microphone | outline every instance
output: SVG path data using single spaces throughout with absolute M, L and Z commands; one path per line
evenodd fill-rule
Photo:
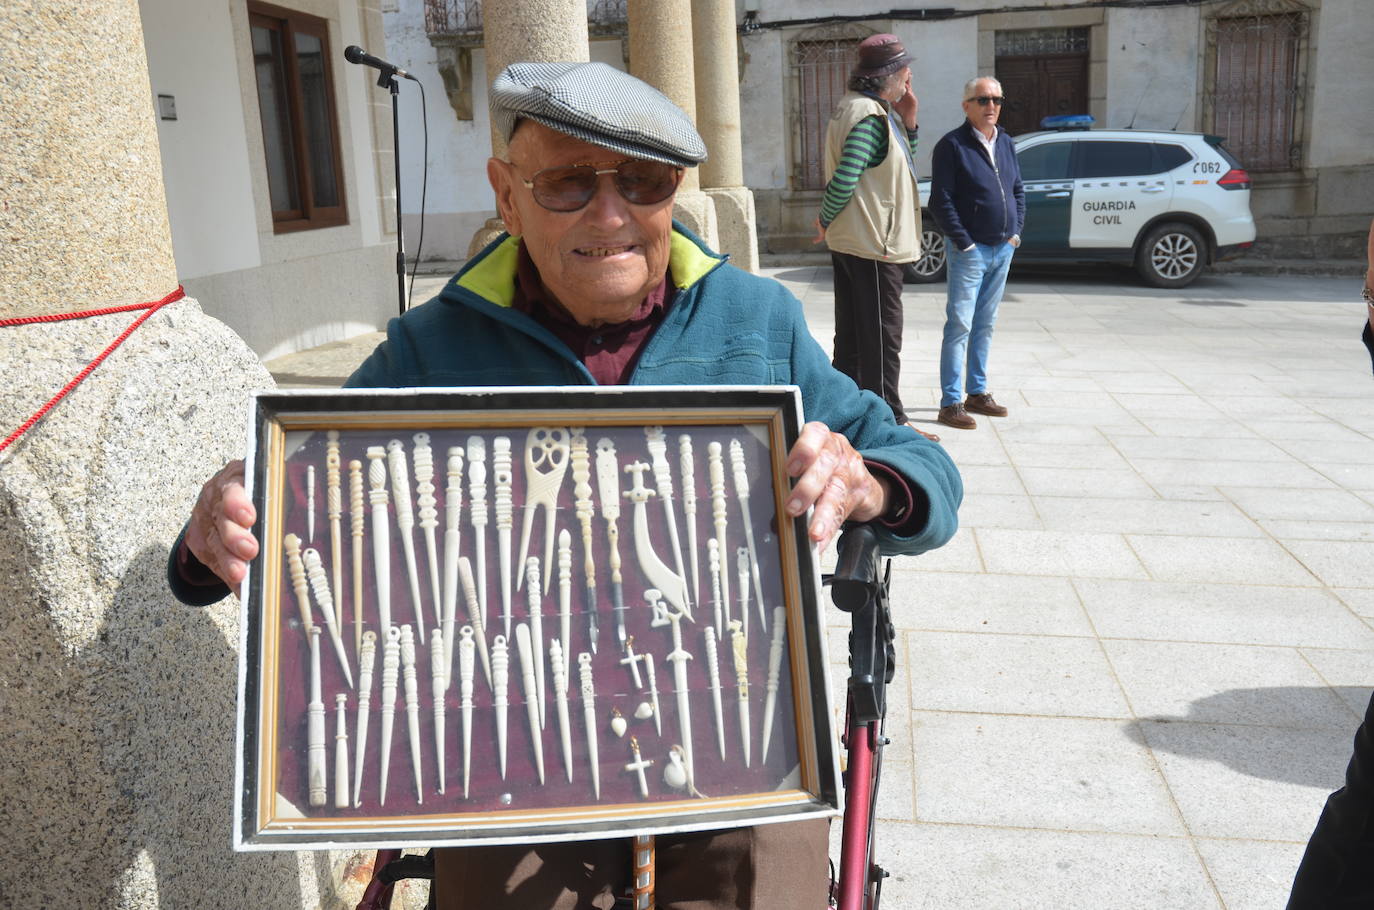
M 351 45 L 345 48 L 344 55 L 348 62 L 375 68 L 386 74 L 393 74 L 414 81 L 418 81 L 415 77 L 395 65 L 367 53 L 357 45 Z

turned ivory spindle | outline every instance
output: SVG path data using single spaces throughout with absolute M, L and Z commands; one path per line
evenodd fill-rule
M 498 756 L 501 777 L 504 781 L 506 774 L 509 654 L 505 637 L 498 635 L 493 639 L 491 655 L 494 696 L 495 718 L 497 730 Z
M 558 550 L 560 644 L 565 653 L 570 653 L 571 607 L 571 575 L 572 571 L 571 536 L 566 528 L 559 531 Z
M 335 608 L 319 552 L 309 547 L 301 556 L 315 599 L 319 606 L 336 655 L 348 686 L 353 687 L 352 677 L 339 629 L 335 621 Z
M 406 562 L 409 589 L 419 634 L 424 637 L 424 613 L 418 580 L 418 569 L 414 544 L 414 530 L 415 524 L 409 471 L 403 443 L 396 438 L 387 443 L 387 454 L 392 484 L 392 499 L 396 516 L 396 520 Z
M 708 573 L 711 582 L 714 607 L 715 628 L 717 636 L 724 635 L 724 621 L 729 618 L 728 604 L 722 604 L 721 575 L 721 561 L 718 543 L 714 537 L 707 540 L 708 560 Z
M 747 638 L 740 620 L 734 619 L 729 622 L 734 671 L 736 675 L 738 698 L 738 708 L 745 767 L 750 767 L 750 745 L 751 737 L 748 692 Z
M 430 653 L 433 703 L 433 717 L 438 774 L 438 793 L 444 794 L 446 786 L 445 738 L 445 692 L 446 688 L 444 655 L 442 631 L 437 628 L 431 631 Z
M 580 680 L 580 692 L 583 703 L 585 729 L 587 737 L 589 762 L 595 798 L 599 800 L 600 795 L 599 782 L 599 755 L 594 686 L 592 666 L 592 654 L 583 651 L 578 657 Z
M 692 598 L 693 603 L 700 604 L 698 541 L 696 520 L 697 504 L 697 496 L 695 482 L 695 466 L 691 436 L 684 433 L 679 436 L 679 461 L 683 485 L 682 500 L 688 539 L 687 548 L 689 554 L 691 574 Z
M 339 433 L 331 429 L 326 435 L 326 484 L 327 516 L 330 523 L 331 541 L 331 567 L 332 589 L 336 598 L 336 628 L 344 629 L 344 590 L 342 582 L 342 548 L 341 529 L 342 507 L 341 466 L 339 450 Z
M 386 632 L 386 640 L 383 646 L 383 663 L 381 697 L 382 701 L 380 786 L 379 805 L 385 805 L 389 773 L 389 765 L 394 724 L 395 706 L 400 665 L 400 630 L 392 625 Z
M 466 446 L 469 487 L 469 516 L 474 532 L 473 546 L 476 566 L 476 590 L 481 611 L 483 615 L 482 626 L 485 627 L 485 612 L 487 608 L 486 559 L 486 528 L 488 521 L 486 452 L 485 441 L 481 436 L 468 436 Z M 482 627 L 478 627 L 479 635 Z
M 626 639 L 621 561 L 618 545 L 618 521 L 620 514 L 620 502 L 619 469 L 613 440 L 604 436 L 596 444 L 595 462 L 602 516 L 607 525 L 608 561 L 612 607 L 615 618 L 617 641 L 623 646 Z M 597 638 L 596 612 L 594 608 L 589 615 L 589 627 L 592 653 L 596 652 Z
M 474 671 L 474 655 L 475 647 L 473 641 L 474 632 L 472 626 L 465 624 L 459 632 L 458 649 L 459 654 L 460 704 L 462 714 L 463 736 L 463 776 L 464 798 L 468 798 L 470 777 Z
M 775 710 L 785 635 L 785 609 L 779 606 L 774 608 L 772 639 L 770 645 L 761 748 L 761 762 L 766 762 L 771 736 L 773 718 Z
M 417 802 L 422 803 L 423 792 L 419 722 L 419 699 L 414 632 L 408 624 L 401 627 L 400 651 L 401 667 L 406 703 L 407 722 L 412 762 L 412 767 L 417 793 Z
M 313 807 L 325 806 L 327 802 L 325 729 L 325 708 L 322 700 L 319 644 L 320 630 L 314 627 L 310 631 L 310 700 L 308 706 L 308 804 Z
M 758 560 L 758 552 L 755 541 L 752 517 L 749 504 L 749 485 L 742 444 L 737 438 L 730 441 L 730 454 L 736 491 L 740 504 L 743 527 L 745 532 L 750 572 L 754 591 L 755 601 L 759 610 L 761 627 L 766 631 L 766 609 Z
M 520 658 L 523 688 L 529 726 L 539 781 L 542 786 L 545 782 L 545 776 L 539 714 L 537 702 L 536 677 L 534 670 L 535 655 L 531 640 L 531 631 L 528 625 L 521 623 L 516 626 L 517 650 Z M 537 579 L 527 579 L 528 584 L 537 585 Z
M 313 628 L 306 571 L 301 557 L 299 536 L 288 534 L 283 537 L 283 546 L 285 551 L 289 575 L 298 606 L 303 635 L 309 636 Z
M 357 459 L 349 461 L 350 498 L 349 502 L 352 548 L 352 594 L 354 625 L 355 653 L 361 653 L 363 630 L 363 568 L 364 508 L 362 465 Z
M 431 587 L 431 594 L 435 616 L 435 629 L 442 628 L 443 617 L 436 535 L 438 520 L 437 501 L 435 495 L 433 457 L 429 434 L 421 432 L 413 435 L 413 456 L 419 524 L 424 534 Z
M 586 609 L 591 617 L 592 629 L 595 630 L 596 592 L 592 521 L 594 514 L 593 489 L 590 483 L 590 454 L 584 428 L 574 427 L 570 429 L 570 456 L 574 486 L 574 510 L 580 525 L 583 546 L 586 599 Z M 570 563 L 571 559 L 569 531 L 562 529 L 559 535 L 560 602 L 564 602 L 563 586 L 564 546 L 567 539 L 569 568 L 568 584 L 571 578 Z M 561 642 L 565 653 L 570 653 L 570 640 L 565 619 Z
M 712 696 L 720 759 L 725 760 L 725 732 L 724 728 L 719 661 L 716 630 L 708 624 L 704 630 L 705 647 L 709 686 Z
M 316 496 L 316 483 L 315 468 L 312 464 L 306 466 L 306 479 L 307 509 L 306 513 L 307 525 L 307 542 L 313 544 L 315 524 Z
M 461 557 L 458 561 L 458 570 L 468 610 L 470 623 L 475 632 L 478 651 L 487 681 L 494 691 L 495 686 L 485 633 L 483 615 L 478 598 L 477 587 L 474 581 L 470 563 L 466 557 Z
M 372 680 L 375 661 L 377 634 L 369 629 L 363 636 L 362 643 L 359 651 L 360 669 L 358 694 L 358 707 L 356 724 L 353 793 L 353 804 L 355 808 L 361 806 L 361 793 L 370 709 Z
M 555 705 L 558 718 L 562 750 L 567 780 L 570 784 L 573 780 L 572 741 L 567 699 L 568 695 L 568 678 L 564 658 L 564 651 L 558 639 L 554 638 L 549 642 L 549 653 L 554 692 Z
M 334 801 L 335 808 L 345 808 L 349 807 L 348 744 L 346 717 L 347 694 L 337 693 L 336 698 L 335 768 L 334 775 L 335 796 Z
M 736 553 L 737 577 L 740 588 L 740 619 L 747 627 L 748 617 L 749 595 L 749 550 L 745 547 L 738 547 Z M 761 622 L 761 629 L 766 632 L 766 626 Z
M 498 436 L 493 439 L 492 452 L 492 478 L 494 489 L 494 506 L 495 524 L 497 529 L 501 603 L 504 633 L 509 640 L 512 624 L 511 601 L 513 580 L 512 576 L 511 549 L 513 525 L 512 472 L 511 439 L 505 436 Z
M 545 679 L 542 640 L 542 597 L 540 593 L 540 564 L 537 557 L 531 555 L 526 562 L 527 602 L 530 629 L 534 639 L 533 646 L 536 669 L 535 674 L 536 688 L 535 692 L 536 708 L 540 728 L 545 727 Z
M 390 604 L 391 583 L 390 566 L 390 540 L 387 507 L 388 495 L 385 488 L 386 472 L 385 460 L 386 452 L 383 447 L 373 446 L 367 448 L 369 490 L 374 566 L 375 593 L 378 612 L 378 635 L 387 636 L 392 626 Z
M 724 468 L 721 446 L 719 442 L 713 441 L 708 444 L 708 473 L 712 504 L 712 512 L 715 540 L 722 565 L 719 575 L 720 587 L 720 599 L 728 620 L 730 598 L 728 570 L 723 565 L 729 552 L 726 537 L 728 522 Z
M 661 736 L 662 732 L 661 723 L 661 713 L 656 678 L 655 664 L 652 652 L 645 652 L 644 659 L 647 680 L 650 693 L 650 702 L 657 734 Z
M 451 684 L 453 645 L 459 583 L 457 564 L 460 553 L 463 455 L 460 447 L 455 446 L 448 449 L 447 473 L 448 481 L 445 499 L 446 526 L 444 540 L 443 605 L 443 637 L 445 653 L 446 682 Z

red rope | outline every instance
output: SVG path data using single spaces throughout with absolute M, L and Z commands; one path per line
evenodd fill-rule
M 62 314 L 56 314 L 0 319 L 0 327 L 16 326 L 51 322 L 140 310 L 146 310 L 63 388 L 0 444 L 0 453 L 4 450 L 41 419 L 68 394 L 97 368 L 104 359 L 129 337 L 140 325 L 161 308 L 185 297 L 184 288 L 179 285 L 176 290 L 158 301 Z

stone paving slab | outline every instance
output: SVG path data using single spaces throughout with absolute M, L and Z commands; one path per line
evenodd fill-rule
M 967 432 L 934 425 L 944 285 L 908 286 L 901 391 L 917 424 L 937 432 L 965 476 L 960 534 L 942 551 L 896 562 L 894 615 L 901 661 L 891 694 L 884 784 L 879 803 L 878 858 L 891 872 L 882 904 L 890 910 L 1044 908 L 1169 910 L 1278 908 L 1326 795 L 1339 784 L 1374 678 L 1374 390 L 1358 334 L 1363 313 L 1354 279 L 1208 273 L 1182 292 L 1144 288 L 1125 271 L 1015 271 L 992 346 L 993 391 L 1012 413 Z M 342 380 L 375 344 L 376 334 L 268 364 L 285 381 Z M 829 268 L 811 264 L 766 270 L 801 296 L 814 334 L 828 351 L 834 326 Z M 845 616 L 829 616 L 830 676 L 838 693 L 844 684 Z M 415 290 L 418 301 L 443 284 L 437 276 Z

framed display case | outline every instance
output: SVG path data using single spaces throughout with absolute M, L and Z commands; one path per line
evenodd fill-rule
M 838 805 L 836 752 L 827 693 L 818 572 L 802 518 L 786 517 L 786 455 L 801 429 L 800 398 L 794 387 L 596 389 L 553 388 L 283 392 L 256 396 L 247 473 L 261 547 L 244 583 L 234 844 L 240 850 L 539 842 L 721 828 L 835 814 Z

